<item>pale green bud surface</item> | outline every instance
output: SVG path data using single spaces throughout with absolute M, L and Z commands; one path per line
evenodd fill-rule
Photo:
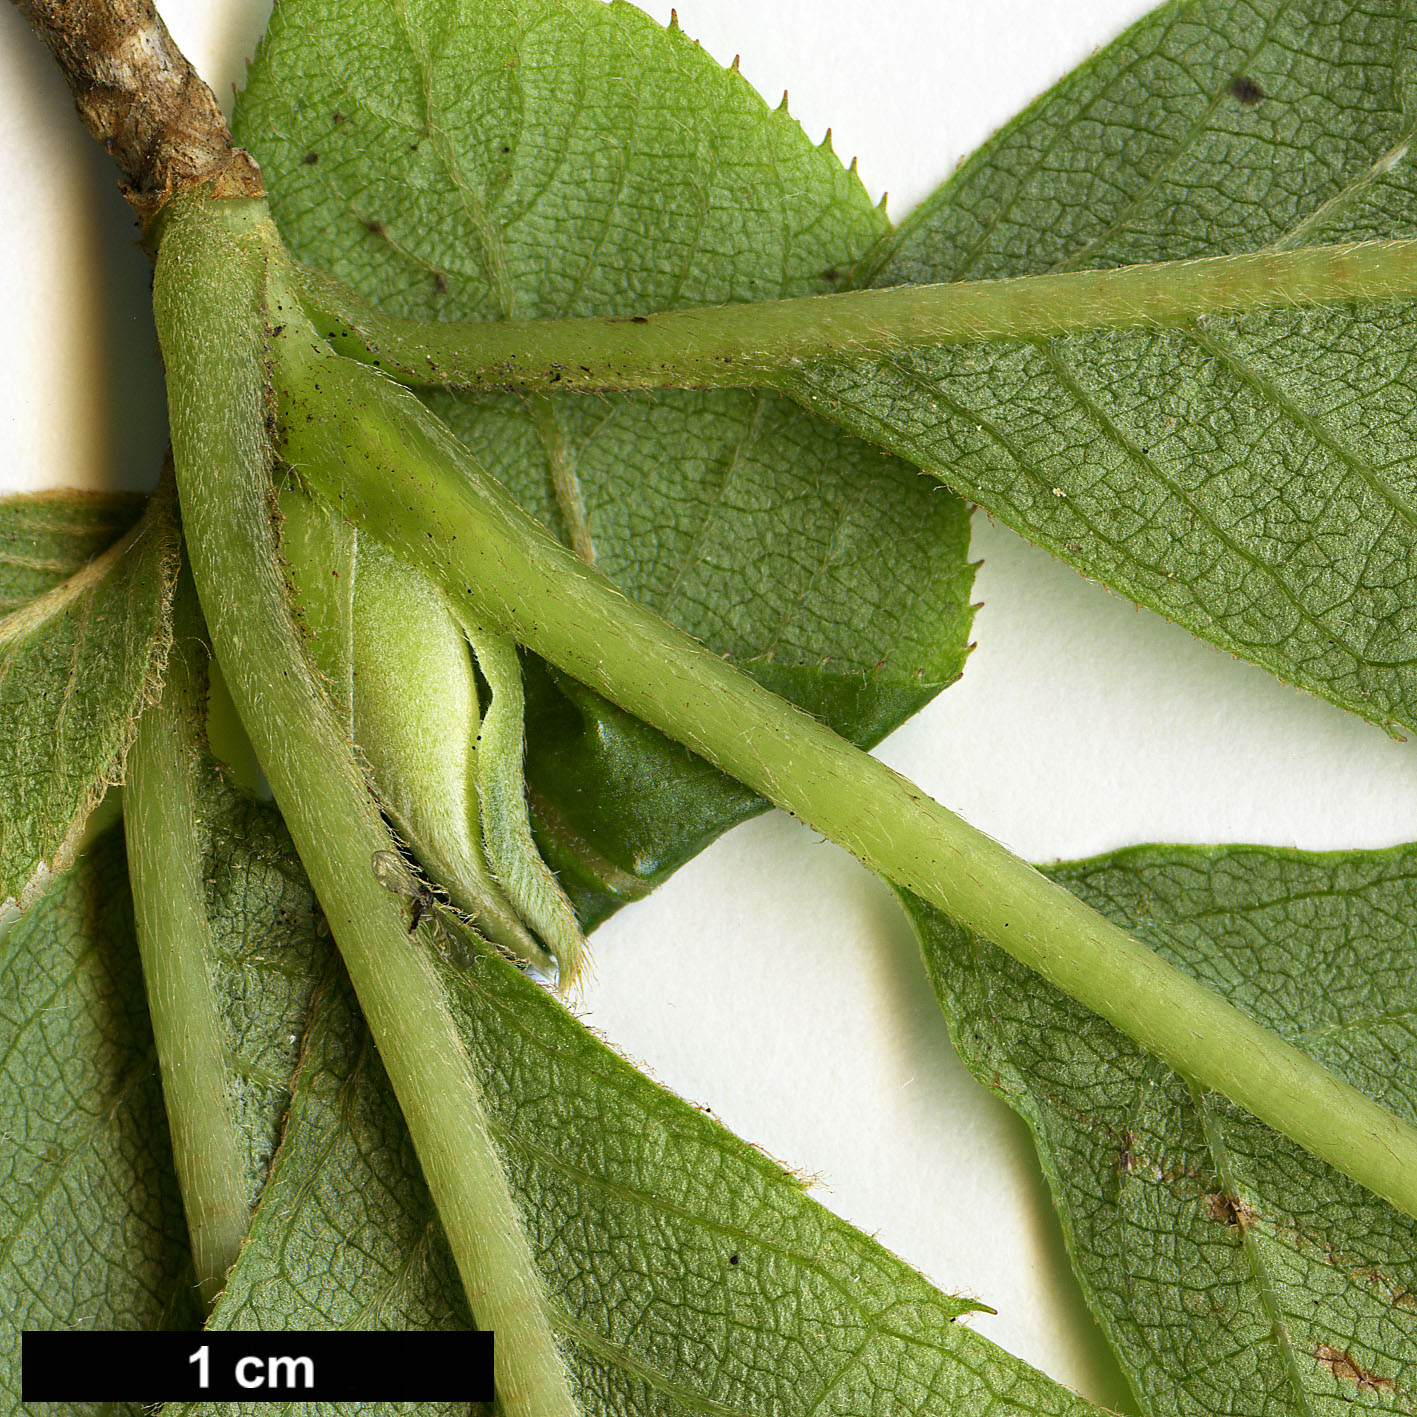
M 477 788 L 485 856 L 524 921 L 531 925 L 554 955 L 562 985 L 574 982 L 584 956 L 585 941 L 575 911 L 560 884 L 537 850 L 531 832 L 524 777 L 525 707 L 521 670 L 515 643 L 510 637 L 465 622 L 465 628 L 492 696 L 481 723 L 476 754 Z
M 291 487 L 281 497 L 282 548 L 307 633 L 307 650 L 328 683 L 336 707 L 369 766 L 376 790 L 388 816 L 430 874 L 493 941 L 545 971 L 556 966 L 529 931 L 488 869 L 480 835 L 476 741 L 481 719 L 477 683 L 468 642 L 437 587 L 371 537 L 361 537 L 339 514 Z

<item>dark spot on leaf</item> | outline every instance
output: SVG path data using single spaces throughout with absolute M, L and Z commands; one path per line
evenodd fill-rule
M 729 1264 L 736 1266 L 739 1262 L 740 1257 L 736 1253 L 729 1256 Z
M 336 124 L 347 121 L 346 116 L 341 111 L 336 111 L 332 114 L 331 121 Z
M 446 277 L 440 272 L 433 273 L 433 283 L 438 293 L 445 294 L 448 288 Z
M 1229 94 L 1247 107 L 1252 107 L 1257 105 L 1268 96 L 1257 80 L 1247 75 L 1237 75 L 1228 86 Z
M 503 145 L 500 151 L 504 154 L 509 154 L 511 150 L 510 145 Z
M 820 279 L 827 281 L 837 281 L 840 277 L 840 271 L 835 267 L 831 267 L 821 272 Z
M 1215 1193 L 1208 1197 L 1208 1216 L 1214 1222 L 1242 1230 L 1248 1228 L 1255 1218 L 1255 1213 L 1252 1207 L 1238 1197 L 1222 1193 Z
M 364 219 L 363 223 L 367 231 L 374 235 L 385 235 L 385 229 L 383 222 L 375 219 Z
M 631 322 L 637 324 L 645 324 L 649 323 L 649 318 L 641 315 L 638 315 L 631 317 Z
M 1363 1368 L 1352 1359 L 1349 1353 L 1326 1344 L 1315 1344 L 1313 1355 L 1321 1365 L 1328 1369 L 1335 1378 L 1352 1383 L 1361 1391 L 1395 1392 L 1395 1385 L 1390 1378 L 1377 1375 Z
M 319 162 L 319 154 L 314 151 L 308 151 L 301 160 L 305 165 L 313 165 Z

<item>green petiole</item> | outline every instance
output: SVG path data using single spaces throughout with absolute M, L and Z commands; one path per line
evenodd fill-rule
M 138 942 L 197 1284 L 206 1308 L 215 1301 L 245 1237 L 250 1217 L 242 1176 L 241 1146 L 228 1095 L 226 1053 L 209 968 L 211 945 L 197 843 L 198 829 L 195 806 L 196 744 L 192 739 L 202 685 L 197 646 L 201 627 L 190 582 L 183 576 L 174 606 L 174 638 L 161 700 L 142 715 L 127 763 L 123 818 Z
M 1417 298 L 1417 238 L 1265 251 L 1102 270 L 871 290 L 666 312 L 555 320 L 427 323 L 387 316 L 326 274 L 300 267 L 295 277 L 302 302 L 317 329 L 337 351 L 380 367 L 399 381 L 418 387 L 445 386 L 477 391 L 605 391 L 670 387 L 771 387 L 784 371 L 816 362 L 889 355 L 932 345 L 1045 338 L 1096 329 L 1179 324 L 1209 315 L 1238 314 L 1254 309 Z
M 282 577 L 273 525 L 267 416 L 266 269 L 284 258 L 263 201 L 193 198 L 171 203 L 157 258 L 153 304 L 168 380 L 171 430 L 186 542 L 216 656 L 329 923 L 403 1113 L 477 1322 L 497 1332 L 496 1384 L 507 1417 L 572 1417 L 576 1410 L 548 1319 L 548 1302 L 485 1115 L 480 1085 L 444 999 L 428 925 L 410 941 L 405 896 L 375 878 L 376 858 L 398 859 L 343 729 L 303 652 Z
M 442 585 L 470 619 L 499 629 L 644 721 L 673 737 L 845 848 L 878 873 L 934 903 L 963 927 L 995 943 L 1123 1031 L 1189 1079 L 1224 1095 L 1410 1215 L 1417 1216 L 1417 1130 L 1236 1009 L 927 796 L 921 790 L 630 599 L 527 516 L 413 395 L 365 365 L 334 355 L 301 316 L 292 293 L 281 305 L 276 371 L 282 451 L 311 487 Z

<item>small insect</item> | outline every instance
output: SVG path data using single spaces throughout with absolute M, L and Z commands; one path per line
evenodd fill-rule
M 1248 75 L 1239 75 L 1234 78 L 1228 86 L 1228 92 L 1241 103 L 1248 107 L 1256 106 L 1268 96 L 1257 80 Z
M 449 910 L 440 892 L 416 876 L 398 851 L 383 849 L 372 853 L 371 867 L 375 880 L 387 889 L 408 898 L 412 902 L 408 933 L 411 937 L 416 934 L 420 925 L 426 921 L 439 950 L 449 962 L 460 968 L 468 968 L 472 961 L 467 942 L 458 927 L 475 936 L 476 932 L 455 912 Z
M 371 867 L 376 880 L 385 888 L 407 897 L 413 902 L 408 932 L 412 936 L 426 917 L 432 923 L 441 940 L 445 940 L 447 932 L 438 909 L 438 899 L 434 889 L 413 874 L 401 856 L 393 850 L 383 849 L 374 852 L 371 859 Z
M 1117 1153 L 1115 1163 L 1119 1178 L 1119 1189 L 1126 1176 L 1130 1174 L 1135 1170 L 1136 1160 L 1133 1149 L 1136 1141 L 1135 1134 L 1131 1128 L 1127 1128 L 1121 1134 L 1121 1144 Z

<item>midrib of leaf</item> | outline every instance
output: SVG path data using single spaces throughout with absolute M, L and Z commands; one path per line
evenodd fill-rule
M 0 649 L 32 637 L 42 631 L 47 624 L 82 598 L 92 601 L 93 596 L 104 580 L 131 548 L 141 533 L 140 528 L 135 528 L 106 551 L 62 582 L 36 599 L 0 618 Z M 16 652 L 12 648 L 5 656 L 2 674 L 8 671 Z
M 1261 1306 L 1270 1319 L 1272 1343 L 1277 1350 L 1298 1410 L 1305 1417 L 1315 1417 L 1297 1363 L 1292 1342 L 1275 1293 L 1274 1287 L 1252 1226 L 1244 1224 L 1241 1228 L 1241 1246 L 1255 1283 Z M 1210 1097 L 1202 1090 L 1191 1084 L 1190 1091 L 1193 1104 L 1200 1117 L 1207 1147 L 1226 1197 L 1240 1198 L 1242 1194 L 1222 1134 L 1223 1123 L 1212 1107 Z

